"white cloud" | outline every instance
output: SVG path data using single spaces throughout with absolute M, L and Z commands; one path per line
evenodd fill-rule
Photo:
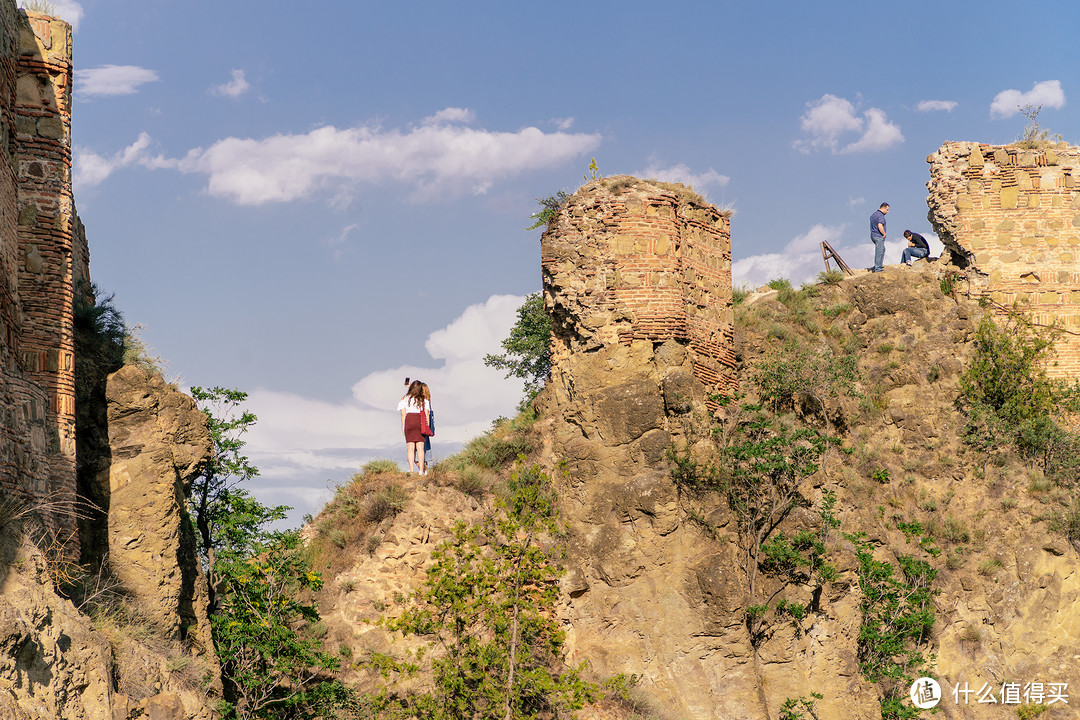
M 72 27 L 73 32 L 77 30 L 83 16 L 84 11 L 80 3 L 73 0 L 53 0 L 53 4 L 55 8 L 55 14 L 69 23 Z
M 555 118 L 550 121 L 555 124 L 555 125 L 558 130 L 563 131 L 569 130 L 573 125 L 575 121 L 575 117 L 569 117 L 567 118 Z
M 1019 112 L 1019 108 L 1029 105 L 1059 109 L 1065 105 L 1065 96 L 1059 80 L 1036 82 L 1030 91 L 1023 93 L 1014 89 L 1005 90 L 998 93 L 990 105 L 990 117 L 1007 118 Z
M 846 99 L 825 93 L 819 100 L 806 103 L 808 110 L 800 119 L 800 127 L 808 137 L 794 141 L 793 146 L 801 152 L 808 153 L 814 150 L 826 149 L 834 153 L 846 153 L 883 150 L 904 140 L 898 126 L 887 121 L 884 111 L 877 108 L 870 108 L 860 117 L 854 104 Z M 862 133 L 861 137 L 840 149 L 841 137 L 852 133 Z
M 701 173 L 695 173 L 686 165 L 681 163 L 664 169 L 654 162 L 643 170 L 633 174 L 639 177 L 652 178 L 665 182 L 677 182 L 693 188 L 704 196 L 704 189 L 713 184 L 724 188 L 730 181 L 730 177 L 721 174 L 710 168 L 706 171 Z
M 182 159 L 169 162 L 182 172 L 206 174 L 208 193 L 245 206 L 304 199 L 320 189 L 358 183 L 383 183 L 395 181 L 416 186 L 415 200 L 467 188 L 483 193 L 493 181 L 529 170 L 552 167 L 595 148 L 602 138 L 597 134 L 545 133 L 532 126 L 513 133 L 474 129 L 451 123 L 471 117 L 470 112 L 452 107 L 433 116 L 427 124 L 404 131 L 364 126 L 340 129 L 328 125 L 300 135 L 277 135 L 263 139 L 226 138 L 205 149 L 192 150 Z
M 943 111 L 950 112 L 958 106 L 957 101 L 929 100 L 924 100 L 917 103 L 916 110 L 920 112 L 924 112 Z
M 455 123 L 471 123 L 475 118 L 475 112 L 466 108 L 460 108 L 452 107 L 441 110 L 433 115 L 426 118 L 422 121 L 426 125 L 441 125 Z
M 732 282 L 734 287 L 759 287 L 774 279 L 787 278 L 796 286 L 813 280 L 825 269 L 820 248 L 821 241 L 827 241 L 852 270 L 872 266 L 874 247 L 868 237 L 853 244 L 840 244 L 847 228 L 846 224 L 831 226 L 816 224 L 806 233 L 791 240 L 782 252 L 755 255 L 735 260 L 732 265 Z M 900 240 L 886 241 L 886 265 L 899 263 L 901 254 L 907 243 L 902 238 L 901 231 L 892 230 Z M 927 239 L 932 257 L 939 257 L 943 246 L 932 233 L 920 233 Z
M 865 133 L 859 140 L 844 147 L 840 152 L 845 153 L 882 151 L 894 145 L 902 143 L 904 139 L 898 126 L 887 121 L 885 113 L 877 108 L 868 109 L 864 116 L 867 120 Z
M 512 415 L 523 392 L 522 381 L 505 379 L 502 372 L 483 365 L 484 354 L 502 352 L 500 344 L 516 320 L 516 311 L 525 297 L 499 294 L 468 308 L 447 326 L 430 334 L 424 347 L 435 362 L 429 367 L 409 365 L 369 373 L 353 385 L 351 396 L 334 403 L 311 399 L 294 394 L 262 389 L 251 392 L 245 407 L 255 413 L 259 420 L 246 436 L 248 455 L 261 472 L 255 488 L 265 503 L 306 504 L 299 510 L 311 513 L 318 498 L 313 486 L 329 478 L 344 480 L 372 458 L 389 457 L 406 466 L 397 404 L 404 392 L 403 378 L 420 379 L 430 385 L 437 432 L 432 444 L 436 459 L 488 429 L 495 418 Z
M 160 79 L 155 71 L 137 66 L 125 65 L 105 65 L 100 67 L 75 71 L 76 92 L 82 97 L 122 95 L 135 94 L 140 85 Z
M 240 69 L 235 69 L 230 72 L 232 78 L 229 82 L 211 87 L 210 92 L 216 95 L 237 98 L 250 90 L 251 86 L 246 79 L 245 72 Z
M 854 208 L 861 205 L 865 204 L 865 198 L 860 196 L 861 197 L 849 197 L 849 202 L 848 200 L 849 207 Z
M 151 137 L 145 132 L 139 135 L 135 142 L 122 150 L 110 156 L 102 156 L 84 148 L 74 147 L 73 170 L 75 191 L 98 185 L 106 179 L 116 170 L 124 167 L 139 166 L 149 168 L 161 167 L 164 161 L 150 156 L 147 152 L 151 143 Z
M 514 133 L 467 128 L 450 121 L 470 117 L 470 112 L 452 107 L 426 120 L 433 121 L 404 131 L 363 126 L 341 129 L 326 125 L 301 135 L 277 135 L 260 140 L 230 137 L 203 148 L 192 149 L 182 158 L 150 157 L 144 152 L 150 143 L 141 136 L 139 157 L 123 164 L 84 149 L 76 155 L 76 172 L 85 187 L 99 183 L 118 167 L 137 164 L 149 168 L 168 168 L 208 176 L 207 193 L 244 206 L 303 199 L 320 190 L 330 190 L 328 196 L 338 207 L 347 204 L 355 183 L 383 184 L 394 181 L 415 186 L 414 200 L 427 199 L 440 194 L 467 191 L 484 195 L 496 180 L 531 170 L 552 167 L 596 148 L 602 137 L 598 134 L 545 133 L 531 126 Z

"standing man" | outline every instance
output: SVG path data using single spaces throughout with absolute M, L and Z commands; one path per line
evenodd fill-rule
M 902 262 L 910 267 L 913 263 L 914 259 L 924 258 L 928 256 L 929 250 L 928 244 L 924 237 L 909 230 L 905 230 L 903 235 L 908 241 L 908 247 L 903 250 L 902 257 Z
M 885 250 L 886 226 L 886 216 L 889 211 L 890 207 L 888 203 L 882 203 L 877 211 L 872 214 L 870 220 L 870 240 L 875 244 L 874 264 L 871 272 L 882 272 Z

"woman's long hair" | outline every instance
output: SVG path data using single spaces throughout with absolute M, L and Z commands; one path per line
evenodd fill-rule
M 421 383 L 423 399 L 430 402 L 431 397 L 429 388 L 425 383 Z
M 421 409 L 424 407 L 424 395 L 423 391 L 424 385 L 419 380 L 414 380 L 410 385 L 406 395 L 410 400 L 412 404 Z

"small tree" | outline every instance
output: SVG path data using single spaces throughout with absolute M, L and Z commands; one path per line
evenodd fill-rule
M 231 539 L 218 554 L 216 573 L 221 584 L 221 607 L 211 616 L 211 626 L 226 688 L 225 716 L 239 720 L 325 717 L 323 712 L 342 701 L 346 693 L 339 682 L 327 679 L 326 674 L 338 668 L 339 660 L 323 650 L 320 639 L 312 634 L 309 627 L 320 620 L 315 606 L 300 599 L 305 591 L 317 591 L 322 583 L 320 576 L 310 570 L 296 531 L 269 533 L 261 531 L 254 524 L 266 509 L 248 497 L 243 503 L 237 495 L 231 496 L 240 519 L 229 526 Z
M 527 295 L 525 301 L 517 310 L 517 319 L 508 336 L 501 344 L 505 352 L 499 355 L 487 354 L 484 361 L 487 366 L 507 371 L 506 378 L 517 377 L 525 380 L 526 397 L 522 405 L 532 400 L 543 387 L 550 373 L 551 365 L 550 347 L 551 333 L 551 321 L 545 309 L 542 294 L 538 292 Z
M 216 387 L 207 389 L 197 386 L 190 391 L 206 417 L 211 437 L 211 454 L 200 466 L 190 489 L 190 505 L 199 540 L 199 550 L 203 565 L 210 578 L 210 601 L 213 609 L 218 582 L 216 552 L 231 532 L 227 532 L 228 526 L 235 524 L 236 516 L 234 504 L 246 505 L 249 512 L 255 509 L 248 504 L 246 491 L 237 488 L 238 484 L 256 477 L 259 472 L 242 452 L 246 443 L 242 437 L 257 419 L 253 413 L 240 409 L 248 394 L 235 389 Z M 260 516 L 247 525 L 254 531 L 260 523 L 284 517 L 284 508 L 261 508 Z M 234 543 L 240 538 L 233 537 L 230 543 Z M 248 537 L 242 542 L 247 543 L 252 538 Z
M 519 720 L 562 716 L 561 712 L 580 708 L 596 689 L 579 678 L 577 670 L 564 668 L 562 654 L 564 636 L 553 615 L 561 572 L 544 540 L 558 528 L 551 479 L 536 467 L 518 467 L 510 479 L 510 499 L 499 503 L 499 513 L 478 526 L 456 525 L 453 538 L 439 546 L 423 587 L 413 594 L 403 615 L 386 623 L 393 630 L 432 639 L 427 649 L 417 655 L 417 664 L 399 663 L 380 656 L 382 667 L 415 672 L 422 664 L 431 670 L 435 686 L 428 692 L 395 696 L 385 693 L 380 702 L 382 709 L 397 709 L 403 716 L 443 720 Z
M 324 711 L 343 700 L 345 692 L 341 683 L 327 679 L 326 672 L 337 668 L 337 659 L 322 651 L 320 641 L 308 627 L 319 619 L 315 606 L 302 600 L 304 592 L 318 590 L 322 579 L 309 568 L 295 531 L 279 532 L 266 530 L 267 524 L 284 519 L 288 506 L 266 506 L 238 485 L 259 475 L 244 453 L 243 435 L 256 422 L 256 416 L 240 407 L 248 394 L 235 389 L 194 387 L 192 393 L 206 415 L 212 441 L 211 453 L 191 485 L 189 502 L 199 540 L 200 557 L 209 577 L 211 628 L 222 671 L 225 699 L 222 710 L 226 718 L 288 720 L 324 717 Z

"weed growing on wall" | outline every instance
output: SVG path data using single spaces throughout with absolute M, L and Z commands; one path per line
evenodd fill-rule
M 565 191 L 560 190 L 554 194 L 541 198 L 534 199 L 541 206 L 538 210 L 530 215 L 529 219 L 534 221 L 525 230 L 533 230 L 539 228 L 547 228 L 556 217 L 559 211 L 570 197 Z
M 553 616 L 561 570 L 549 538 L 558 531 L 552 481 L 536 466 L 519 466 L 510 478 L 508 500 L 498 502 L 499 512 L 476 527 L 457 522 L 453 538 L 437 548 L 424 585 L 409 597 L 403 614 L 383 622 L 387 628 L 430 640 L 425 649 L 403 660 L 376 654 L 370 662 L 391 681 L 382 691 L 366 699 L 371 712 L 387 716 L 420 717 L 436 720 L 517 719 L 554 717 L 579 708 L 599 690 L 580 678 L 578 670 L 565 668 L 562 657 L 564 636 Z M 430 671 L 434 685 L 424 690 L 403 691 L 396 681 L 423 671 Z

